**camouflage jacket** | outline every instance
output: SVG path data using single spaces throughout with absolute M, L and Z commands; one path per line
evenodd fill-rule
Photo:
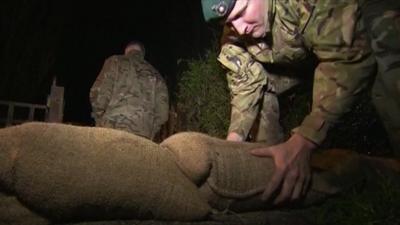
M 151 138 L 159 129 L 161 125 L 167 121 L 169 108 L 168 91 L 164 80 L 156 69 L 144 60 L 144 55 L 134 50 L 126 55 L 115 55 L 108 58 L 105 62 L 101 71 L 93 85 L 90 91 L 90 98 L 92 106 L 92 117 L 96 120 L 96 124 L 101 123 L 102 120 L 116 120 L 122 117 L 126 118 L 125 121 L 131 121 L 137 123 L 141 130 L 139 134 Z
M 313 93 L 313 103 L 311 112 L 294 131 L 318 144 L 324 140 L 328 130 L 342 115 L 350 110 L 357 96 L 368 84 L 372 77 L 374 71 L 375 61 L 372 56 L 367 37 L 360 19 L 359 0 L 269 0 L 269 14 L 271 35 L 262 40 L 243 41 L 244 46 L 253 58 L 264 63 L 291 63 L 303 59 L 312 53 L 318 58 L 319 63 L 315 70 Z

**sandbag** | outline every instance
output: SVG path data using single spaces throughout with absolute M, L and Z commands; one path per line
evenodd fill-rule
M 21 204 L 15 196 L 1 192 L 0 193 L 0 224 L 5 225 L 46 225 L 50 224 L 50 221 L 44 217 L 32 211 L 28 208 Z
M 256 211 L 258 212 L 253 212 L 237 214 L 233 214 L 217 215 L 210 219 L 205 221 L 187 222 L 170 221 L 148 220 L 136 220 L 114 221 L 107 221 L 85 222 L 77 223 L 61 224 L 64 225 L 294 225 L 292 224 L 301 225 L 309 225 L 306 219 L 301 215 L 303 213 L 300 211 Z
M 86 219 L 147 219 L 151 218 L 164 220 L 191 221 L 205 218 L 210 213 L 210 208 L 206 201 L 202 199 L 196 186 L 186 178 L 176 165 L 170 153 L 161 149 L 158 145 L 144 138 L 122 131 L 104 128 L 84 127 L 60 124 L 52 124 L 35 122 L 7 128 L 0 130 L 0 183 L 5 190 L 12 193 L 27 207 L 44 215 L 54 221 L 62 221 Z
M 272 177 L 273 169 L 273 162 L 271 158 L 262 158 L 253 156 L 248 153 L 249 150 L 259 147 L 264 147 L 267 145 L 260 143 L 236 142 L 228 141 L 208 136 L 208 135 L 195 132 L 183 132 L 174 135 L 163 141 L 160 146 L 173 153 L 176 161 L 181 169 L 190 179 L 198 184 L 201 180 L 205 181 L 214 189 L 224 196 L 242 198 L 258 193 L 265 188 L 268 178 Z M 263 182 L 260 182 L 259 176 L 265 178 Z
M 186 176 L 198 185 L 201 192 L 213 208 L 223 211 L 245 212 L 272 208 L 273 206 L 261 201 L 260 197 L 274 171 L 274 163 L 272 159 L 256 157 L 248 153 L 251 149 L 268 146 L 260 143 L 242 143 L 223 140 L 194 132 L 186 132 L 174 135 L 163 141 L 160 146 L 172 152 L 179 166 Z M 313 170 L 311 187 L 301 205 L 307 206 L 321 202 L 333 195 L 341 192 L 363 182 L 372 171 L 377 168 L 377 164 L 387 168 L 386 164 L 391 160 L 376 160 L 356 154 L 352 151 L 334 149 L 326 151 L 317 152 L 312 155 L 311 164 Z M 398 161 L 392 161 L 392 167 L 400 168 Z M 395 175 L 399 178 L 399 172 Z

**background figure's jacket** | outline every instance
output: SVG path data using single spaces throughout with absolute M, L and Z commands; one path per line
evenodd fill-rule
M 313 103 L 311 113 L 305 118 L 300 126 L 293 130 L 319 145 L 325 139 L 327 131 L 344 113 L 348 112 L 357 96 L 370 83 L 375 67 L 375 61 L 372 55 L 360 16 L 358 0 L 321 0 L 317 1 L 301 0 L 269 0 L 269 14 L 271 18 L 271 29 L 272 40 L 253 43 L 245 42 L 245 47 L 255 60 L 265 63 L 289 63 L 304 59 L 308 54 L 313 53 L 318 58 L 319 63 L 315 70 L 313 93 Z M 250 66 L 256 64 L 244 64 Z
M 160 129 L 161 125 L 167 121 L 169 108 L 168 91 L 165 82 L 159 72 L 144 59 L 144 55 L 137 51 L 133 51 L 125 55 L 115 55 L 110 57 L 106 60 L 98 77 L 92 87 L 90 93 L 90 98 L 92 106 L 92 115 L 96 122 L 96 126 L 112 127 L 124 130 L 152 139 Z

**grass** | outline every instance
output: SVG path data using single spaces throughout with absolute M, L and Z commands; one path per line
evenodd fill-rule
M 400 225 L 400 191 L 399 180 L 396 181 L 382 175 L 380 175 L 375 178 L 376 185 L 372 187 L 365 187 L 361 190 L 357 188 L 330 199 L 322 205 L 313 207 L 305 211 L 306 217 L 311 224 L 316 225 Z

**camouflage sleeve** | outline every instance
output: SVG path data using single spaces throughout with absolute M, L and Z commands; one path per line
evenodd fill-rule
M 317 144 L 321 144 L 325 137 L 330 127 L 337 122 L 340 117 L 345 113 L 350 111 L 357 96 L 368 84 L 368 78 L 372 71 L 371 64 L 374 64 L 370 58 L 352 61 L 321 62 L 316 69 L 314 79 L 313 100 L 311 113 L 307 116 L 305 118 L 300 126 L 294 130 L 303 136 Z
M 109 57 L 105 62 L 98 76 L 95 81 L 90 90 L 90 99 L 92 107 L 92 117 L 97 120 L 99 118 L 103 115 L 107 107 L 112 95 L 112 91 L 116 74 L 117 69 L 116 58 L 114 57 Z
M 313 100 L 311 113 L 305 118 L 300 126 L 293 131 L 318 144 L 322 143 L 325 138 L 330 127 L 336 123 L 344 113 L 349 112 L 359 93 L 366 88 L 371 80 L 375 67 L 375 62 L 373 58 L 365 36 L 362 32 L 353 32 L 355 29 L 355 17 L 351 17 L 352 12 L 332 12 L 339 17 L 334 17 L 322 19 L 317 23 L 321 24 L 314 29 L 313 50 L 320 62 L 315 71 L 313 93 Z M 352 10 L 352 7 L 347 7 L 347 10 Z
M 152 131 L 157 132 L 163 124 L 167 122 L 169 117 L 169 96 L 168 89 L 166 83 L 163 78 L 159 74 L 159 79 L 157 79 L 156 84 L 156 101 L 155 108 L 156 106 L 155 113 L 155 119 L 154 126 L 157 126 Z
M 232 44 L 224 44 L 218 57 L 218 61 L 225 67 L 228 69 L 227 76 L 228 85 L 231 93 L 231 118 L 229 132 L 234 132 L 240 135 L 244 138 L 246 138 L 256 118 L 259 111 L 260 104 L 267 81 L 266 71 L 260 63 L 254 60 L 248 52 L 242 48 Z

